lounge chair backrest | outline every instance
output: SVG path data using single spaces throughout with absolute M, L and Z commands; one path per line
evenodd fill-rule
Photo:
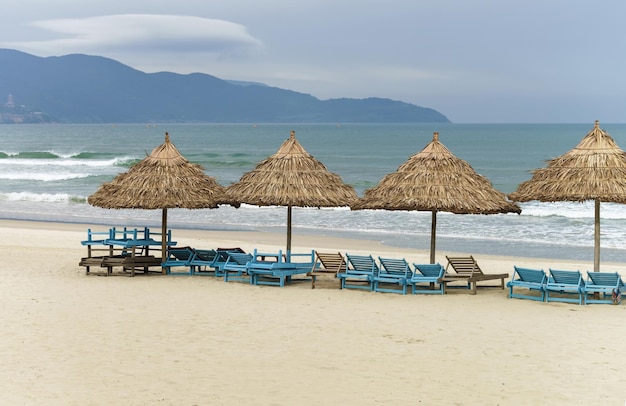
M 616 272 L 612 273 L 606 272 L 592 272 L 588 271 L 588 283 L 595 285 L 602 286 L 608 286 L 616 288 L 620 286 L 621 279 L 620 275 Z
M 231 248 L 217 248 L 217 251 L 220 252 L 229 252 L 242 253 L 246 253 L 244 252 L 246 251 L 239 247 L 235 247 Z
M 557 284 L 572 285 L 582 285 L 582 275 L 580 271 L 562 270 L 550 269 L 550 281 Z
M 440 263 L 432 264 L 418 264 L 414 263 L 413 265 L 416 271 L 420 273 L 426 277 L 442 277 L 445 271 L 444 267 Z
M 547 276 L 543 269 L 533 269 L 514 266 L 514 274 L 512 279 L 518 279 L 523 282 L 543 284 L 547 281 Z
M 371 255 L 367 256 L 346 254 L 347 259 L 350 270 L 370 272 L 375 272 L 379 270 L 379 268 L 374 259 Z
M 400 275 L 411 276 L 412 272 L 409 265 L 404 258 L 402 259 L 387 258 L 383 258 L 379 257 L 379 261 L 381 265 L 381 273 L 383 272 Z
M 169 247 L 168 250 L 169 255 L 177 259 L 182 261 L 189 260 L 194 254 L 194 249 L 190 247 Z
M 217 251 L 212 249 L 208 250 L 204 249 L 196 249 L 195 252 L 195 258 L 193 259 L 197 259 L 206 262 L 213 262 L 218 254 Z
M 254 249 L 252 256 L 254 262 L 282 262 L 283 258 L 282 249 L 277 252 L 261 252 L 256 249 Z
M 253 255 L 248 253 L 240 253 L 230 252 L 229 255 L 227 262 L 233 262 L 237 264 L 238 265 L 245 265 L 249 262 L 253 260 Z
M 450 266 L 459 275 L 469 276 L 477 274 L 483 274 L 482 270 L 481 270 L 473 256 L 463 257 L 452 257 L 446 256 L 448 263 L 446 270 L 447 272 Z
M 346 260 L 340 252 L 334 253 L 324 253 L 315 251 L 316 260 L 323 266 L 324 270 L 325 269 L 332 272 L 344 272 L 346 268 Z

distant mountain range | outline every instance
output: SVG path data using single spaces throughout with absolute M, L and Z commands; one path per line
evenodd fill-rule
M 206 74 L 197 73 L 185 75 L 167 72 L 145 73 L 104 57 L 75 54 L 58 57 L 39 57 L 11 49 L 0 49 L 0 122 L 127 123 L 168 122 L 281 123 L 346 123 L 350 122 L 371 123 L 420 123 L 425 122 L 442 123 L 449 122 L 446 116 L 432 109 L 382 98 L 320 100 L 310 95 L 268 86 L 261 83 L 225 80 Z

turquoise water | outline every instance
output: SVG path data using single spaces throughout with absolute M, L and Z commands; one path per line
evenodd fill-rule
M 225 187 L 234 182 L 259 162 L 276 151 L 292 130 L 305 149 L 355 188 L 360 195 L 430 142 L 434 131 L 440 132 L 440 140 L 456 156 L 469 162 L 477 172 L 489 178 L 497 189 L 510 194 L 520 182 L 530 178 L 533 169 L 545 166 L 545 161 L 569 151 L 594 127 L 590 124 L 404 124 L 392 125 L 326 124 L 278 125 L 184 124 L 130 125 L 0 125 L 0 218 L 91 223 L 109 225 L 155 225 L 160 223 L 160 212 L 136 210 L 107 210 L 89 206 L 85 199 L 101 185 L 142 159 L 164 141 L 164 132 L 169 132 L 172 141 L 186 158 L 201 165 Z M 485 216 L 438 214 L 438 257 L 449 251 L 507 255 L 524 255 L 593 260 L 593 203 L 522 203 L 523 214 Z M 347 209 L 310 209 L 294 208 L 294 245 L 299 233 L 327 234 L 379 240 L 391 245 L 429 249 L 430 213 L 418 212 L 353 211 Z M 286 219 L 285 208 L 244 206 L 239 209 L 225 206 L 215 210 L 170 210 L 169 223 L 173 228 L 284 230 Z M 602 203 L 602 260 L 621 261 L 626 253 L 626 206 Z M 622 147 L 626 147 L 626 124 L 600 124 Z

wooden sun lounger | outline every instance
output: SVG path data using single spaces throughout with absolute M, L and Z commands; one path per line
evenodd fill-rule
M 473 256 L 463 257 L 452 257 L 446 256 L 448 262 L 444 276 L 440 281 L 444 286 L 444 291 L 448 288 L 448 284 L 454 282 L 465 282 L 471 291 L 471 294 L 476 294 L 477 290 L 477 283 L 482 281 L 495 280 L 500 280 L 500 285 L 501 289 L 504 289 L 505 285 L 504 279 L 509 277 L 509 273 L 495 274 L 487 274 L 482 271 Z M 494 287 L 493 285 L 481 286 L 482 287 Z
M 315 289 L 316 281 L 317 277 L 327 275 L 337 279 L 338 272 L 345 272 L 346 268 L 346 261 L 344 257 L 340 252 L 334 253 L 324 253 L 316 251 L 315 254 L 315 263 L 307 275 L 311 277 L 312 289 Z

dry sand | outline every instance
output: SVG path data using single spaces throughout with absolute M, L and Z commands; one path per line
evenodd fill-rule
M 337 281 L 320 282 L 314 291 L 306 281 L 283 287 L 255 286 L 203 276 L 87 276 L 78 263 L 87 250 L 79 244 L 86 236 L 86 225 L 0 221 L 2 331 L 0 335 L 0 405 L 336 405 L 403 404 L 446 405 L 565 405 L 582 404 L 623 405 L 626 399 L 626 306 L 543 303 L 507 298 L 506 290 L 481 288 L 475 297 L 457 289 L 444 296 L 390 294 L 338 289 Z M 276 251 L 284 245 L 284 236 L 268 233 L 173 230 L 177 243 L 206 249 L 225 245 Z M 388 247 L 374 242 L 340 239 L 329 236 L 302 236 L 294 234 L 294 252 L 315 249 L 407 258 L 411 261 L 428 262 L 428 253 Z M 484 272 L 512 272 L 513 265 L 544 268 L 593 269 L 590 263 L 477 255 Z M 626 272 L 626 264 L 603 264 L 603 270 Z M 438 260 L 444 264 L 446 252 L 438 252 Z

